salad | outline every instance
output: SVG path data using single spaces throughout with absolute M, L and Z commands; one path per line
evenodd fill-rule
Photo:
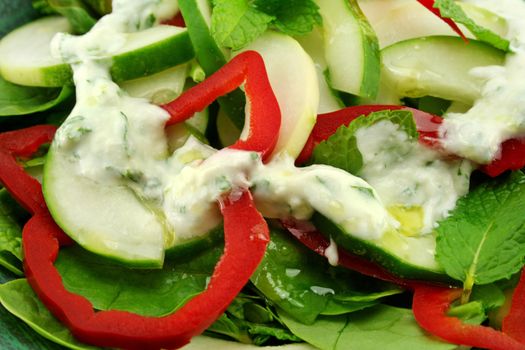
M 24 347 L 88 349 L 100 347 L 135 349 L 202 348 L 364 349 L 403 348 L 455 349 L 461 346 L 495 349 L 525 349 L 525 276 L 521 274 L 525 261 L 525 106 L 521 99 L 525 90 L 525 3 L 521 1 L 298 0 L 289 2 L 249 0 L 150 0 L 74 1 L 34 0 L 25 17 L 6 23 L 6 34 L 0 41 L 0 242 L 0 298 L 3 327 Z

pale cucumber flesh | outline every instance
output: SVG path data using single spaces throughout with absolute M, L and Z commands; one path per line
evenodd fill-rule
M 472 68 L 483 66 L 503 65 L 505 57 L 505 53 L 486 44 L 473 40 L 466 44 L 461 38 L 445 36 L 433 36 L 406 40 L 390 46 L 382 50 L 382 82 L 399 96 L 416 98 L 428 95 L 469 104 L 479 97 L 481 92 L 482 80 L 471 73 Z

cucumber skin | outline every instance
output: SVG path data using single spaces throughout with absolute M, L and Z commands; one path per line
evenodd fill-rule
M 355 237 L 347 233 L 338 225 L 316 211 L 312 217 L 312 221 L 322 234 L 333 239 L 339 246 L 352 253 L 368 259 L 371 261 L 380 265 L 397 276 L 405 279 L 437 282 L 449 285 L 459 285 L 459 282 L 446 275 L 444 271 L 438 271 L 418 266 L 402 261 L 397 257 L 372 243 Z
M 373 99 L 377 96 L 379 90 L 381 65 L 380 60 L 380 51 L 378 39 L 375 32 L 360 8 L 356 0 L 349 0 L 348 7 L 356 19 L 361 29 L 362 37 L 362 41 L 364 49 L 364 62 L 365 62 L 360 92 L 360 96 L 367 97 Z
M 195 56 L 208 77 L 228 62 L 222 51 L 216 43 L 205 20 L 201 14 L 196 0 L 179 0 L 179 8 L 188 27 L 188 31 L 195 51 Z M 244 125 L 246 100 L 244 92 L 239 89 L 236 89 L 228 94 L 219 98 L 218 101 L 220 105 L 225 111 L 236 127 L 242 130 Z
M 190 61 L 195 55 L 192 49 L 192 44 L 187 31 L 176 36 L 176 38 L 168 38 L 164 40 L 131 52 L 124 53 L 113 57 L 113 63 L 110 71 L 113 79 L 117 82 L 134 79 L 154 74 L 174 66 Z M 148 59 L 144 59 L 143 51 L 148 51 L 151 46 L 156 46 L 157 56 L 147 55 Z M 168 60 L 164 59 L 167 57 L 171 58 Z

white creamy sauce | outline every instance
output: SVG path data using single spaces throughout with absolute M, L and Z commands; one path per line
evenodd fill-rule
M 480 163 L 488 163 L 499 156 L 501 142 L 511 138 L 525 136 L 525 69 L 525 3 L 521 0 L 472 0 L 467 1 L 486 8 L 507 20 L 509 30 L 507 38 L 511 43 L 511 53 L 507 55 L 505 66 L 478 67 L 471 73 L 485 79 L 481 98 L 476 100 L 472 108 L 465 113 L 451 113 L 447 115 L 440 132 L 444 139 L 444 146 L 452 152 Z
M 66 121 L 59 130 L 53 145 L 55 152 L 74 164 L 75 174 L 106 186 L 123 186 L 129 188 L 143 205 L 153 212 L 165 228 L 165 242 L 171 242 L 174 238 L 185 239 L 204 234 L 219 223 L 221 218 L 216 203 L 225 195 L 236 196 L 240 189 L 251 188 L 258 208 L 265 217 L 307 219 L 317 211 L 356 237 L 367 240 L 378 240 L 387 232 L 399 230 L 399 224 L 386 207 L 396 205 L 408 207 L 419 206 L 424 210 L 423 233 L 430 233 L 436 221 L 444 217 L 454 206 L 457 199 L 467 192 L 470 168 L 466 162 L 446 162 L 438 158 L 435 152 L 425 149 L 416 142 L 407 142 L 407 136 L 392 123 L 386 122 L 358 131 L 359 147 L 364 156 L 363 176 L 367 181 L 336 168 L 320 165 L 296 168 L 292 158 L 285 156 L 274 157 L 270 163 L 264 164 L 257 153 L 226 149 L 219 151 L 204 145 L 192 138 L 181 148 L 170 154 L 164 126 L 169 117 L 164 110 L 144 100 L 130 97 L 110 79 L 108 58 L 125 44 L 126 33 L 145 29 L 163 18 L 172 16 L 176 8 L 165 4 L 173 1 L 149 0 L 114 0 L 114 12 L 100 20 L 88 34 L 78 37 L 60 33 L 53 41 L 53 53 L 72 64 L 77 92 L 77 104 Z M 326 254 L 334 265 L 338 262 L 337 246 L 332 243 Z M 330 293 L 318 289 L 318 293 Z
M 363 157 L 363 167 L 358 174 L 364 179 L 376 190 L 384 204 L 388 207 L 405 207 L 410 208 L 419 207 L 423 209 L 423 223 L 421 233 L 431 233 L 437 222 L 447 216 L 449 212 L 454 208 L 457 200 L 468 192 L 470 175 L 472 168 L 470 161 L 456 160 L 441 160 L 438 153 L 422 145 L 416 140 L 409 140 L 407 135 L 398 125 L 388 121 L 381 121 L 367 128 L 360 128 L 356 133 L 358 147 Z

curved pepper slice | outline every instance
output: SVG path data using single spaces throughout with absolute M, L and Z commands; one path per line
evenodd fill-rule
M 41 145 L 52 141 L 56 127 L 48 125 L 41 125 L 19 130 L 7 132 L 0 134 L 0 182 L 6 186 L 13 197 L 27 210 L 32 214 L 34 214 L 46 208 L 42 193 L 40 189 L 40 184 L 33 178 L 28 176 L 16 161 L 17 157 L 27 158 L 36 153 Z M 6 183 L 10 184 L 9 188 Z
M 0 135 L 0 178 L 10 193 L 15 193 L 24 185 L 30 184 L 17 199 L 34 214 L 23 228 L 24 269 L 29 282 L 39 297 L 52 313 L 66 325 L 77 338 L 88 343 L 100 346 L 134 349 L 151 349 L 180 347 L 189 342 L 192 336 L 199 334 L 212 323 L 227 307 L 246 283 L 262 258 L 269 240 L 269 231 L 265 221 L 255 207 L 250 193 L 246 191 L 232 194 L 221 201 L 221 211 L 224 217 L 225 243 L 225 251 L 212 276 L 206 290 L 192 299 L 172 315 L 160 318 L 146 317 L 127 312 L 117 311 L 104 311 L 96 312 L 89 301 L 83 297 L 67 291 L 57 270 L 53 264 L 58 255 L 60 247 L 71 242 L 55 223 L 47 210 L 39 184 L 27 174 L 16 161 L 15 155 L 28 156 L 37 151 L 42 144 L 51 141 L 55 128 L 46 126 L 40 126 Z
M 519 283 L 514 291 L 512 298 L 511 306 L 509 312 L 503 320 L 502 327 L 502 331 L 520 342 L 525 344 L 525 268 L 522 272 Z
M 163 317 L 147 317 L 123 311 L 95 311 L 89 301 L 83 297 L 69 292 L 65 289 L 60 276 L 53 264 L 60 248 L 58 236 L 62 234 L 49 214 L 41 212 L 35 215 L 26 225 L 23 230 L 24 260 L 25 271 L 29 282 L 41 300 L 58 319 L 66 325 L 79 340 L 98 346 L 138 349 L 178 348 L 188 343 L 192 337 L 201 333 L 220 316 L 244 286 L 263 257 L 269 238 L 268 226 L 254 205 L 250 193 L 246 191 L 237 198 L 225 198 L 221 205 L 221 210 L 224 217 L 225 239 L 225 248 L 224 253 L 214 271 L 206 290 L 189 301 L 173 314 Z
M 442 16 L 440 11 L 439 9 L 434 7 L 435 0 L 418 0 L 418 2 L 429 10 L 441 19 L 451 27 L 465 42 L 468 42 L 468 40 L 461 30 L 455 22 L 449 18 L 446 18 Z
M 246 51 L 236 56 L 224 66 L 201 83 L 188 90 L 172 102 L 162 106 L 171 116 L 166 126 L 187 120 L 195 113 L 202 110 L 219 97 L 237 89 L 243 82 L 249 106 L 250 113 L 247 117 L 248 125 L 246 125 L 240 140 L 228 148 L 230 148 L 261 152 L 263 161 L 270 155 L 276 144 L 278 139 L 281 121 L 281 114 L 279 106 L 270 84 L 262 57 L 256 51 Z M 247 130 L 247 137 L 243 138 Z
M 374 112 L 385 110 L 407 110 L 413 113 L 416 124 L 419 134 L 419 141 L 426 145 L 437 149 L 441 148 L 439 137 L 439 128 L 443 120 L 441 117 L 424 112 L 413 108 L 395 105 L 363 105 L 349 107 L 333 112 L 318 115 L 317 120 L 312 132 L 296 162 L 300 164 L 308 160 L 317 144 L 329 138 L 341 125 L 348 125 L 355 119 L 363 115 L 367 115 Z M 510 139 L 502 143 L 500 157 L 494 160 L 489 164 L 483 166 L 479 169 L 492 177 L 495 177 L 508 170 L 519 170 L 525 166 L 525 138 L 518 139 Z
M 305 162 L 311 155 L 315 146 L 322 141 L 327 139 L 336 132 L 338 128 L 344 125 L 348 126 L 352 121 L 361 116 L 380 111 L 389 110 L 407 110 L 412 112 L 418 129 L 420 142 L 435 147 L 439 144 L 438 137 L 439 139 L 438 131 L 442 118 L 413 108 L 395 105 L 361 105 L 346 108 L 332 112 L 318 115 L 316 123 L 301 153 L 297 159 L 297 163 Z
M 420 326 L 432 334 L 452 343 L 475 347 L 492 349 L 493 350 L 525 350 L 525 344 L 521 343 L 504 333 L 489 327 L 465 324 L 459 318 L 447 316 L 447 312 L 452 302 L 461 297 L 461 289 L 453 289 L 431 286 L 420 285 L 415 290 L 412 307 L 415 318 Z
M 24 267 L 28 281 L 44 304 L 80 340 L 97 346 L 141 349 L 177 348 L 189 343 L 192 337 L 201 333 L 220 316 L 248 281 L 262 259 L 269 240 L 269 229 L 264 219 L 255 206 L 249 190 L 233 191 L 219 202 L 224 219 L 225 243 L 224 253 L 215 268 L 206 290 L 193 298 L 173 314 L 163 317 L 147 317 L 123 311 L 95 311 L 88 299 L 67 291 L 57 270 L 53 265 L 61 246 L 71 242 L 53 220 L 47 209 L 39 184 L 23 171 L 14 158 L 19 155 L 28 156 L 39 148 L 41 143 L 50 141 L 55 131 L 44 127 L 20 130 L 14 134 L 0 134 L 0 179 L 11 193 L 20 194 L 16 197 L 34 215 L 23 228 Z M 250 101 L 250 118 L 248 139 L 239 141 L 231 147 L 239 149 L 261 152 L 263 156 L 269 154 L 275 145 L 280 126 L 280 111 L 268 81 L 262 58 L 254 52 L 248 52 L 239 56 L 205 81 L 165 107 L 172 114 L 172 118 L 167 124 L 185 120 L 195 112 L 202 109 L 218 95 L 236 87 L 246 78 L 246 91 Z

